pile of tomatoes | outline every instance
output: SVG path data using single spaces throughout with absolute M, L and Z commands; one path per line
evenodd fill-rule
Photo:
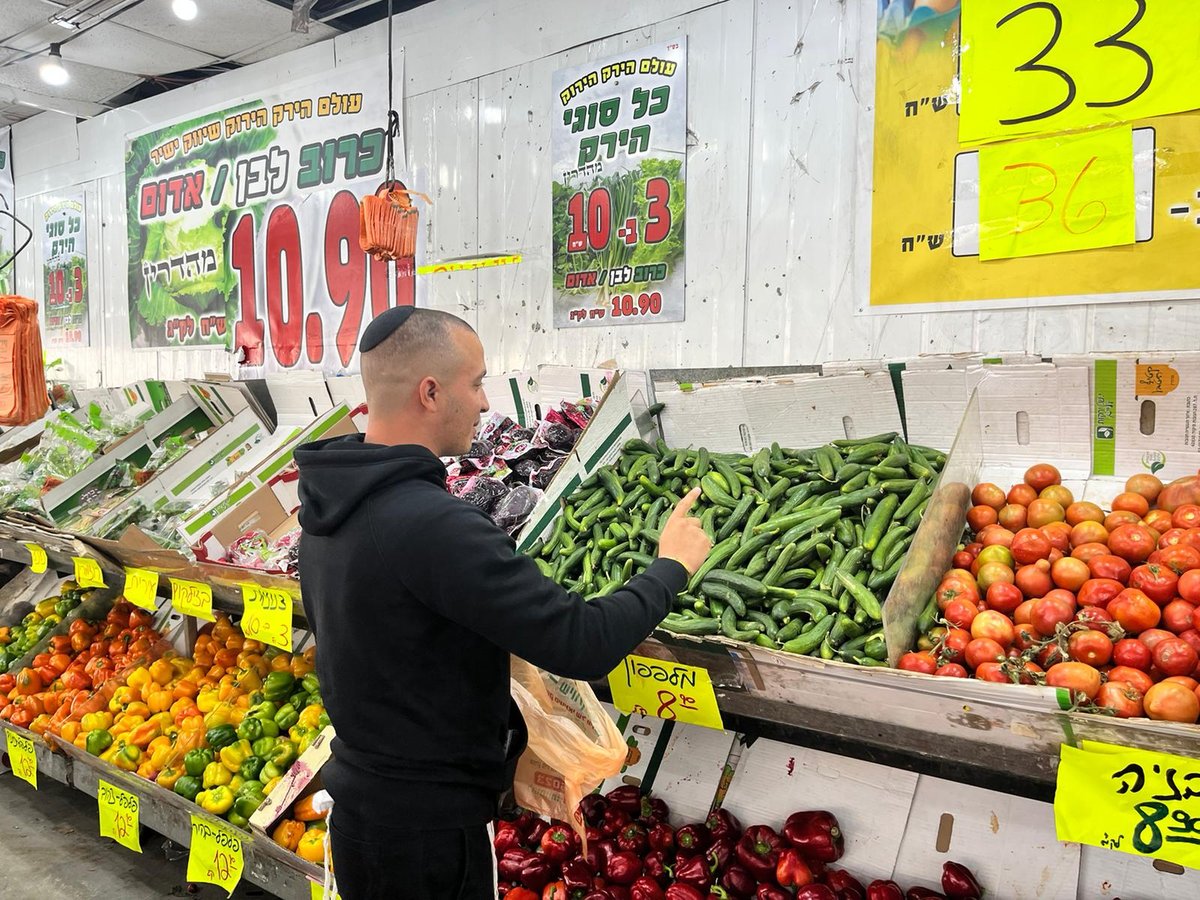
M 953 569 L 945 575 L 933 599 L 941 624 L 923 636 L 918 650 L 901 657 L 899 668 L 938 676 L 975 678 L 986 681 L 1048 685 L 1069 690 L 1078 707 L 1117 715 L 1195 724 L 1200 716 L 1200 505 L 1183 504 L 1170 511 L 1154 507 L 1164 485 L 1153 474 L 1133 475 L 1107 512 L 1094 503 L 1077 501 L 1052 465 L 1040 464 L 1028 469 L 1023 482 L 1006 491 L 992 483 L 975 486 L 967 522 L 974 539 L 955 554 Z

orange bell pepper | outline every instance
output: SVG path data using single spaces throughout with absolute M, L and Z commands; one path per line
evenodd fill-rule
M 44 734 L 50 724 L 50 716 L 44 713 L 33 718 L 29 726 L 30 730 L 39 735 Z
M 197 683 L 186 678 L 182 678 L 171 689 L 172 695 L 177 699 L 186 699 L 191 700 L 195 698 L 199 691 L 199 687 Z
M 144 719 L 149 717 L 151 713 L 148 707 L 144 702 L 136 701 L 129 704 L 125 709 L 126 714 L 142 717 Z
M 170 709 L 174 700 L 172 692 L 168 690 L 158 690 L 151 693 L 147 699 L 147 705 L 152 713 L 159 713 Z
M 149 668 L 149 673 L 153 681 L 160 686 L 165 686 L 169 684 L 176 674 L 170 662 L 163 659 L 159 659 L 152 663 Z
M 79 735 L 81 725 L 77 722 L 68 722 L 62 725 L 60 732 L 60 736 L 68 743 L 73 744 Z
M 293 820 L 283 819 L 276 827 L 272 833 L 272 839 L 279 845 L 290 851 L 295 852 L 300 841 L 307 830 L 303 823 Z
M 127 743 L 144 750 L 148 746 L 150 742 L 161 735 L 162 731 L 159 723 L 147 721 L 128 732 Z
M 143 717 L 126 714 L 118 718 L 109 730 L 114 736 L 127 733 L 143 724 L 145 720 Z

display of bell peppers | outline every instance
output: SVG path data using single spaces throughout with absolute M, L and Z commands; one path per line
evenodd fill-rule
M 207 765 L 202 776 L 203 785 L 206 789 L 219 786 L 228 786 L 232 780 L 232 771 L 220 762 L 215 761 Z
M 272 671 L 263 682 L 262 692 L 266 701 L 281 702 L 290 696 L 294 689 L 295 679 L 291 673 L 286 671 Z
M 218 785 L 201 792 L 195 796 L 195 802 L 205 811 L 218 816 L 224 815 L 232 808 L 235 798 L 233 791 L 226 785 Z
M 806 859 L 828 863 L 838 860 L 844 852 L 844 837 L 836 817 L 828 811 L 816 810 L 795 813 L 787 819 L 783 829 L 783 835 L 789 844 L 801 852 Z
M 243 763 L 254 755 L 250 741 L 242 739 L 223 747 L 219 750 L 218 757 L 222 765 L 232 773 L 237 773 Z
M 212 750 L 205 748 L 199 748 L 187 752 L 184 757 L 183 763 L 186 774 L 190 776 L 202 777 L 207 766 L 214 761 L 215 757 Z

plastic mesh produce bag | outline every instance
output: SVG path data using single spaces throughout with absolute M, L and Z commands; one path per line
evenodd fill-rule
M 511 661 L 511 693 L 521 712 L 528 730 L 528 746 L 518 763 L 514 780 L 515 801 L 524 808 L 570 823 L 583 840 L 585 826 L 576 812 L 582 797 L 590 793 L 605 780 L 619 773 L 626 759 L 628 748 L 621 734 L 586 682 L 554 676 L 514 656 Z

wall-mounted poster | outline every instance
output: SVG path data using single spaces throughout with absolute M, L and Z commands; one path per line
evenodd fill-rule
M 89 345 L 88 279 L 85 197 L 83 190 L 47 197 L 42 219 L 44 315 L 44 342 L 47 346 L 82 347 Z

